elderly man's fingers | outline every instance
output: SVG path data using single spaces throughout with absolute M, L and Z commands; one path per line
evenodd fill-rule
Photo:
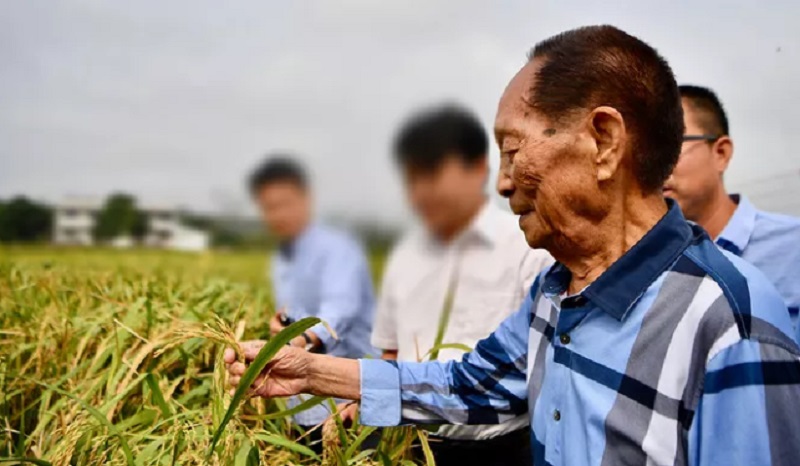
M 238 385 L 240 381 L 240 377 L 238 376 L 231 376 L 230 378 L 229 376 L 228 383 L 233 387 L 239 386 Z
M 232 348 L 226 348 L 224 352 L 223 359 L 226 364 L 231 364 L 236 361 L 236 353 L 234 349 Z
M 261 348 L 264 346 L 265 342 L 261 340 L 252 340 L 250 341 L 242 342 L 241 346 L 246 360 L 254 360 Z
M 236 362 L 232 364 L 231 364 L 228 370 L 231 375 L 234 376 L 239 376 L 243 375 L 247 367 L 244 363 L 240 362 Z

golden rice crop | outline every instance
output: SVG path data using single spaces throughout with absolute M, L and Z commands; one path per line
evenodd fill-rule
M 376 449 L 362 450 L 362 443 L 374 429 L 362 427 L 347 430 L 338 425 L 326 432 L 321 457 L 296 439 L 303 433 L 289 422 L 284 401 L 253 399 L 246 401 L 224 429 L 212 452 L 210 442 L 230 403 L 221 356 L 224 348 L 240 338 L 255 338 L 268 334 L 268 321 L 273 308 L 264 277 L 265 261 L 261 255 L 220 253 L 200 255 L 144 251 L 60 250 L 45 248 L 0 248 L 0 463 L 70 465 L 307 465 L 311 464 L 354 465 L 411 464 L 410 448 L 418 432 L 411 428 L 384 429 Z

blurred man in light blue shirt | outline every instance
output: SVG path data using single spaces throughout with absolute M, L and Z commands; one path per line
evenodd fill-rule
M 681 154 L 672 175 L 665 184 L 664 193 L 678 202 L 686 218 L 697 223 L 707 231 L 719 247 L 741 257 L 761 270 L 778 290 L 785 302 L 793 322 L 797 326 L 800 303 L 800 219 L 784 215 L 757 210 L 746 197 L 738 194 L 729 195 L 724 186 L 723 175 L 733 155 L 733 142 L 729 134 L 728 122 L 723 106 L 713 91 L 704 87 L 680 85 L 686 130 Z
M 298 162 L 287 156 L 268 157 L 251 175 L 249 182 L 250 193 L 260 210 L 266 227 L 279 241 L 279 250 L 271 257 L 269 274 L 272 279 L 277 312 L 270 322 L 270 331 L 274 335 L 290 322 L 311 316 L 319 318 L 328 325 L 318 324 L 303 335 L 294 339 L 290 344 L 314 352 L 349 358 L 356 358 L 375 354 L 369 342 L 371 333 L 374 308 L 374 297 L 368 262 L 360 244 L 346 233 L 313 221 L 313 203 L 306 172 Z M 318 407 L 295 415 L 295 422 L 305 427 L 312 427 L 324 421 L 330 413 L 325 406 Z

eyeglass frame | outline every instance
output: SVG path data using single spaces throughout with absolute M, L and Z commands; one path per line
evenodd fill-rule
M 724 136 L 722 135 L 701 134 L 699 135 L 684 135 L 682 141 L 684 142 L 699 141 L 714 142 L 718 140 Z

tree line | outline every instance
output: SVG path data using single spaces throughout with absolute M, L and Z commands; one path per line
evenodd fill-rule
M 54 209 L 47 204 L 35 201 L 25 196 L 16 196 L 7 201 L 0 200 L 0 242 L 25 243 L 43 242 L 49 240 L 52 234 L 54 223 Z M 117 193 L 108 197 L 96 218 L 93 235 L 96 240 L 107 241 L 119 236 L 128 235 L 138 239 L 143 238 L 148 229 L 147 215 L 138 208 L 135 197 L 127 194 Z

